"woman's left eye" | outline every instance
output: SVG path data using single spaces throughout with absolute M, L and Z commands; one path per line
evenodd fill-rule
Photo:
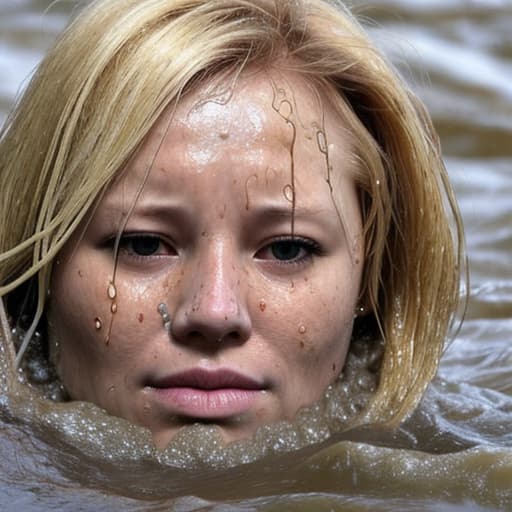
M 315 242 L 308 239 L 294 237 L 273 241 L 258 251 L 255 256 L 257 259 L 266 260 L 272 260 L 284 263 L 298 263 L 308 259 L 314 254 L 319 254 L 319 245 Z

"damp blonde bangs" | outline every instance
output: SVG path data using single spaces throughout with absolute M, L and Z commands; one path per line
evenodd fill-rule
M 375 397 L 359 422 L 397 423 L 414 408 L 435 372 L 457 304 L 462 246 L 461 222 L 441 158 L 439 146 L 426 113 L 375 48 L 357 22 L 340 3 L 317 0 L 292 1 L 268 0 L 98 0 L 75 19 L 42 63 L 24 95 L 5 124 L 0 137 L 0 170 L 3 187 L 0 205 L 0 297 L 6 297 L 31 280 L 36 280 L 32 332 L 42 317 L 54 259 L 100 197 L 125 166 L 161 114 L 186 94 L 214 76 L 235 75 L 250 65 L 273 66 L 294 71 L 337 92 L 332 101 L 353 134 L 356 183 L 360 191 L 365 237 L 365 268 L 360 299 L 378 325 L 385 347 Z M 455 234 L 451 228 L 448 215 L 455 219 Z

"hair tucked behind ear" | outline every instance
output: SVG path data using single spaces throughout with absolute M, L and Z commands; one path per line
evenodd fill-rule
M 361 298 L 384 339 L 385 346 L 377 392 L 360 422 L 397 422 L 413 409 L 435 372 L 458 301 L 459 276 L 462 260 L 462 227 L 441 157 L 438 141 L 425 110 L 367 38 L 362 28 L 341 3 L 322 0 L 96 0 L 71 24 L 41 64 L 30 85 L 3 128 L 0 137 L 0 297 L 8 297 L 10 316 L 20 315 L 12 295 L 32 280 L 33 328 L 43 316 L 52 265 L 61 248 L 134 153 L 163 110 L 206 79 L 221 73 L 236 73 L 250 65 L 287 67 L 335 91 L 333 101 L 353 133 L 358 170 L 356 179 L 360 192 L 365 231 L 365 268 Z M 451 231 L 450 216 L 454 219 L 455 233 Z

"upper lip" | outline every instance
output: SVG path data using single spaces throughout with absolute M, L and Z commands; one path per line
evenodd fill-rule
M 176 373 L 166 377 L 154 380 L 150 383 L 150 387 L 161 388 L 187 387 L 207 390 L 224 389 L 229 388 L 253 390 L 260 390 L 265 387 L 261 382 L 237 372 L 228 369 L 208 370 L 198 368 Z

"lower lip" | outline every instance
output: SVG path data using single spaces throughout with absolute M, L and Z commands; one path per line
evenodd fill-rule
M 224 388 L 211 390 L 183 387 L 176 387 L 174 388 L 154 388 L 159 401 L 161 401 L 176 414 L 201 419 L 223 419 L 242 414 L 248 411 L 253 405 L 261 393 L 261 390 L 250 390 L 234 388 Z

